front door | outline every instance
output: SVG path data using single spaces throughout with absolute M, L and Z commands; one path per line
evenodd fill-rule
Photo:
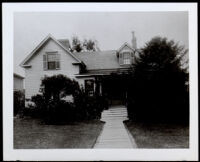
M 103 94 L 109 101 L 109 105 L 124 105 L 126 100 L 126 90 L 124 80 L 120 79 L 116 77 L 108 77 L 104 79 L 102 83 L 102 90 Z

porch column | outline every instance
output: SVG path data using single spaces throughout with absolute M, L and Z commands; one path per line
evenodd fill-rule
M 102 84 L 103 83 L 99 82 L 99 93 L 102 97 Z

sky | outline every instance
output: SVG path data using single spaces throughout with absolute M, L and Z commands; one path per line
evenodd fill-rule
M 140 48 L 144 46 L 146 42 L 150 41 L 153 37 L 158 36 L 165 37 L 176 42 L 188 48 L 188 12 L 170 12 L 81 12 L 18 12 L 14 13 L 14 72 L 15 72 L 24 76 L 24 70 L 19 65 L 25 58 L 49 33 L 57 39 L 71 39 L 74 35 L 78 36 L 81 40 L 91 38 L 97 40 L 100 50 L 117 50 L 126 42 L 131 44 L 132 34 L 130 33 L 134 30 L 137 41 L 137 47 Z

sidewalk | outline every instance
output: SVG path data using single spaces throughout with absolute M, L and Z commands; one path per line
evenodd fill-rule
M 119 106 L 113 106 L 108 109 L 103 111 L 101 120 L 106 122 L 104 126 L 103 130 L 98 138 L 94 148 L 137 148 L 137 147 L 133 138 L 126 128 L 125 127 L 123 123 L 124 120 L 127 120 L 127 112 L 126 107 L 125 107 L 121 105 Z

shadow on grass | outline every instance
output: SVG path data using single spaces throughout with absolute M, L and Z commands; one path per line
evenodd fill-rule
M 188 125 L 176 124 L 165 124 L 151 123 L 147 123 L 128 121 L 124 121 L 124 122 L 135 140 L 136 144 L 137 144 L 138 148 L 189 148 L 189 127 Z

